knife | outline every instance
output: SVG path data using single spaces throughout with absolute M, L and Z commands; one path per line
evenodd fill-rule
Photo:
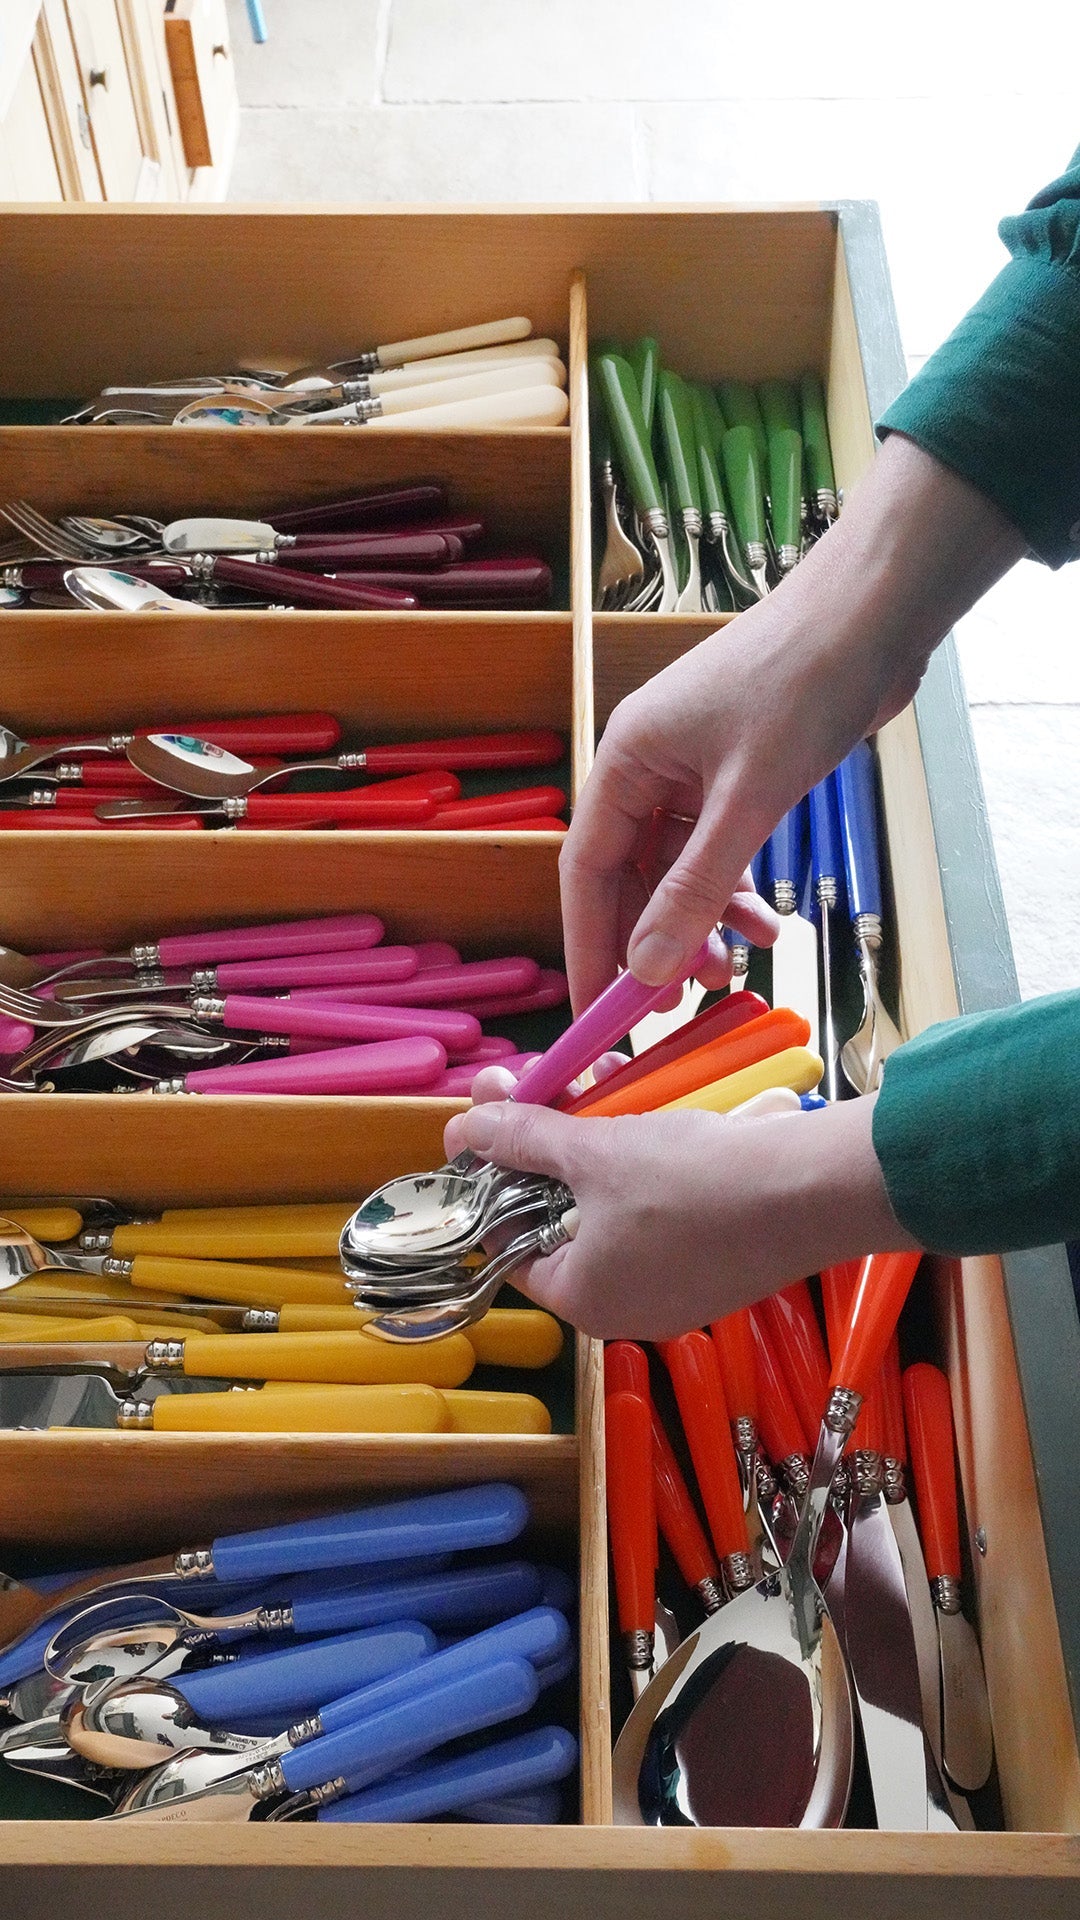
M 134 1390 L 147 1375 L 216 1378 L 226 1384 L 242 1380 L 371 1385 L 402 1381 L 435 1386 L 459 1387 L 475 1367 L 475 1350 L 460 1332 L 437 1341 L 399 1346 L 367 1335 L 359 1321 L 355 1332 L 248 1333 L 193 1334 L 188 1337 L 98 1344 L 93 1352 L 82 1342 L 29 1341 L 5 1343 L 0 1350 L 0 1389 L 10 1375 L 45 1373 L 54 1376 L 97 1373 L 118 1389 Z
M 781 918 L 780 932 L 772 950 L 773 1004 L 795 1007 L 810 1024 L 809 1044 L 816 1052 L 818 1041 L 818 974 L 816 929 L 799 913 L 808 856 L 806 843 L 807 803 L 801 802 L 785 815 L 768 841 L 767 858 L 772 902 Z
M 660 1343 L 658 1349 L 669 1371 L 725 1589 L 732 1596 L 753 1583 L 755 1576 L 736 1456 L 731 1438 L 718 1354 L 710 1336 L 697 1328 L 673 1340 Z
M 702 524 L 702 502 L 693 411 L 689 389 L 679 376 L 665 368 L 659 375 L 657 407 L 661 442 L 669 481 L 688 550 L 688 572 L 686 582 L 677 600 L 675 611 L 682 613 L 698 613 L 702 611 L 700 552 Z
M 237 1390 L 218 1382 L 213 1392 L 175 1392 L 176 1383 L 141 1380 L 137 1398 L 115 1390 L 102 1376 L 22 1375 L 6 1378 L 0 1385 L 0 1424 L 4 1429 L 93 1428 L 165 1431 L 262 1431 L 435 1432 L 447 1430 L 449 1417 L 439 1389 L 418 1385 L 329 1387 L 321 1386 L 296 1387 L 276 1394 Z
M 634 1699 L 638 1699 L 656 1672 L 655 1585 L 657 1527 L 653 1470 L 651 1421 L 648 1406 L 638 1395 L 624 1390 L 606 1395 L 604 1404 L 608 1523 L 614 1573 L 617 1615 L 627 1670 Z

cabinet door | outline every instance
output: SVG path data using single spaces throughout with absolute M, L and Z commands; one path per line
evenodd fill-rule
M 58 201 L 64 196 L 33 57 L 26 60 L 6 115 L 0 127 L 0 192 L 4 197 L 19 201 Z
M 192 197 L 202 198 L 223 197 L 239 128 L 239 107 L 225 0 L 167 0 L 164 19 L 166 40 Z
M 33 43 L 33 56 L 64 196 L 68 200 L 101 201 L 103 194 L 88 112 L 85 104 L 77 59 L 64 0 L 43 0 Z
M 127 201 L 155 198 L 160 165 L 155 154 L 147 150 L 140 124 L 115 0 L 67 0 L 67 6 L 105 199 Z

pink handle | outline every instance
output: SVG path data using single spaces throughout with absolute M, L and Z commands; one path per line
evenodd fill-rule
M 322 543 L 337 546 L 354 540 L 368 542 L 374 539 L 385 538 L 390 531 L 397 537 L 437 534 L 453 535 L 464 542 L 482 538 L 485 530 L 483 522 L 474 515 L 440 513 L 431 520 L 395 521 L 392 527 L 374 531 L 303 533 L 296 536 L 297 548 Z
M 464 550 L 464 542 L 457 535 L 437 533 L 400 534 L 388 531 L 384 536 L 363 536 L 350 540 L 307 542 L 301 547 L 285 549 L 282 556 L 285 567 L 337 574 L 344 570 L 359 574 L 368 567 L 382 567 L 386 561 L 400 561 L 407 567 L 424 569 L 444 566 L 460 558 Z
M 32 1044 L 35 1037 L 35 1030 L 32 1026 L 0 1014 L 0 1054 L 11 1056 L 19 1054 Z M 480 1069 L 475 1067 L 470 1070 L 474 1073 Z
M 568 982 L 566 974 L 557 969 L 541 969 L 538 986 L 522 993 L 466 1002 L 468 1009 L 480 1019 L 510 1017 L 544 1010 L 564 1004 L 568 998 Z
M 413 595 L 373 587 L 359 588 L 336 583 L 316 575 L 260 563 L 215 556 L 212 563 L 212 578 L 247 589 L 261 599 L 314 608 L 353 610 L 373 609 L 391 611 L 415 608 L 418 603 Z
M 459 951 L 449 943 L 440 941 L 418 942 L 414 947 L 417 958 L 418 971 L 430 971 L 435 968 L 461 965 L 461 957 Z
M 425 1091 L 438 1079 L 446 1064 L 446 1052 L 435 1040 L 421 1037 L 226 1067 L 196 1070 L 184 1077 L 186 1091 L 225 1094 L 368 1094 Z
M 558 763 L 564 756 L 565 742 L 559 734 L 549 729 L 448 738 L 371 747 L 366 750 L 367 767 L 370 771 L 404 772 L 416 769 L 452 769 L 457 771 L 550 765 Z
M 530 827 L 538 817 L 555 816 L 566 803 L 566 795 L 562 790 L 552 787 L 531 787 L 456 801 L 440 806 L 424 824 L 427 830 L 463 830 L 520 825 Z
M 450 1054 L 450 1065 L 471 1064 L 478 1071 L 482 1065 L 504 1060 L 518 1051 L 513 1042 L 501 1036 L 484 1036 L 466 1053 Z
M 627 971 L 618 976 L 547 1050 L 538 1064 L 521 1079 L 508 1097 L 519 1103 L 548 1105 L 572 1080 L 624 1035 L 668 994 L 670 986 L 647 986 Z M 681 978 L 691 977 L 709 956 L 705 944 L 683 970 Z
M 496 995 L 502 987 L 507 997 L 530 992 L 539 980 L 540 970 L 536 962 L 525 956 L 513 956 L 501 959 L 461 964 L 455 967 L 433 968 L 397 983 L 392 994 L 367 985 L 350 986 L 344 994 L 334 994 L 335 1000 L 417 1006 L 462 1005 L 475 1014 L 474 998 L 479 995 Z
M 223 1015 L 225 1025 L 251 1031 L 292 1034 L 345 1041 L 372 1042 L 420 1037 L 436 1039 L 448 1052 L 451 1032 L 459 1045 L 476 1045 L 480 1024 L 468 1016 L 452 1014 L 445 1018 L 444 1031 L 438 1031 L 439 1013 L 433 1012 L 424 1023 L 419 1016 L 392 1008 L 358 1007 L 319 1001 L 307 1001 L 252 995 L 227 995 Z
M 486 1063 L 482 1062 L 456 1065 L 448 1068 L 426 1092 L 442 1097 L 469 1097 L 473 1081 Z M 499 1061 L 513 1072 L 522 1074 L 543 1057 L 535 1053 L 514 1053 Z
M 389 983 L 398 986 L 416 972 L 415 954 L 408 946 L 386 946 L 363 951 L 345 951 L 338 954 L 299 955 L 292 958 L 229 962 L 217 966 L 216 982 L 219 988 L 240 990 L 254 988 L 280 989 L 290 987 L 323 988 L 322 999 L 338 997 L 326 995 L 326 988 L 364 983 L 374 988 L 371 997 L 378 1005 L 390 1000 L 384 989 Z
M 421 482 L 379 489 L 347 499 L 272 512 L 268 521 L 281 533 L 340 530 L 349 531 L 365 527 L 385 525 L 389 521 L 411 516 L 423 518 L 437 513 L 446 501 L 446 490 L 440 483 Z
M 344 950 L 353 953 L 376 946 L 386 932 L 382 921 L 374 914 L 363 913 L 263 924 L 250 927 L 162 937 L 157 943 L 163 967 L 193 967 L 225 961 L 280 959 L 290 955 L 325 953 Z

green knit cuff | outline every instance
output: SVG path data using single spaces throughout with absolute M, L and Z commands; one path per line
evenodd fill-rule
M 1011 1251 L 1080 1237 L 1080 993 L 1073 992 L 933 1026 L 890 1057 L 873 1116 L 873 1142 L 893 1208 L 902 1225 L 927 1249 L 951 1254 Z
M 1054 568 L 1080 556 L 1080 273 L 1054 262 L 1028 256 L 1012 260 L 876 425 L 880 437 L 899 431 L 967 479 L 994 502 L 1027 539 L 1033 554 Z

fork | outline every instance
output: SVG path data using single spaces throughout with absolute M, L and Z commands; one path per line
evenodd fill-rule
M 636 597 L 645 582 L 646 570 L 642 553 L 626 533 L 622 524 L 610 435 L 603 407 L 594 383 L 590 384 L 590 429 L 595 478 L 603 500 L 606 535 L 606 543 L 597 579 L 595 603 L 597 610 L 607 612 L 618 610 Z
M 17 500 L 5 503 L 0 509 L 0 513 L 21 534 L 50 558 L 77 563 L 86 561 L 95 557 L 96 549 L 63 526 L 44 517 L 26 501 Z

